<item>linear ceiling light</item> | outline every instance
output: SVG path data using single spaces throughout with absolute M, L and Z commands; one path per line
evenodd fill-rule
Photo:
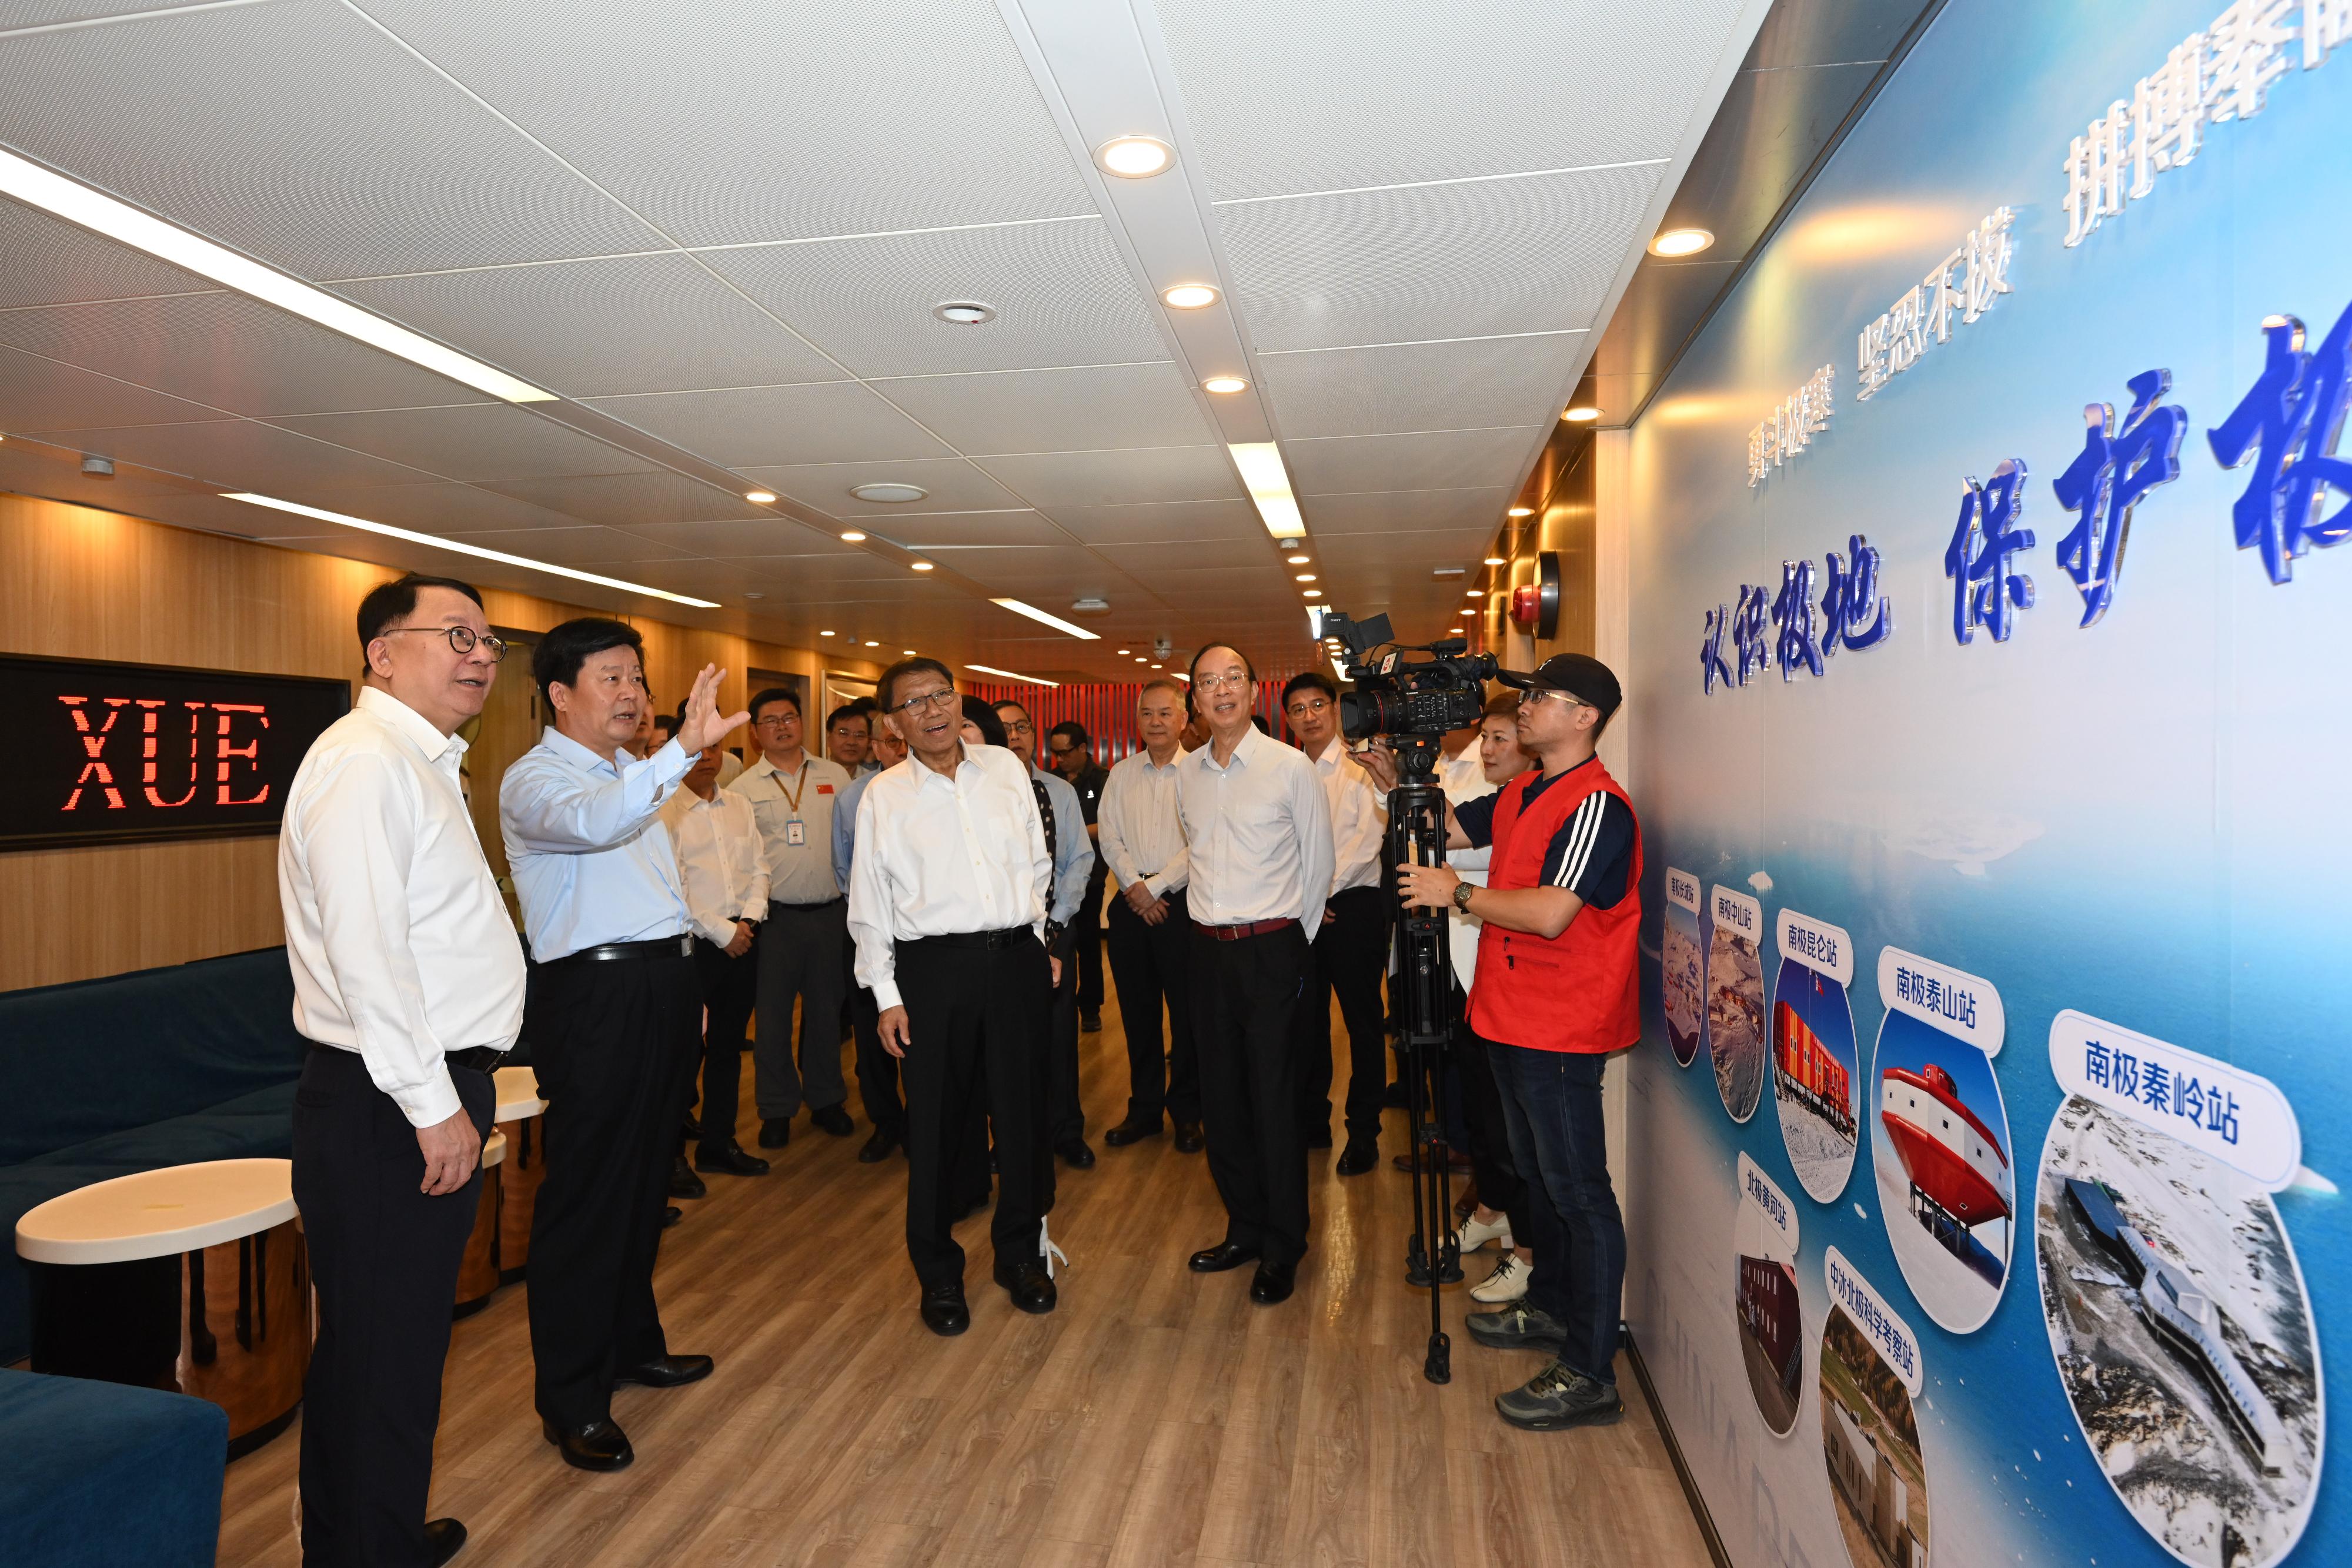
M 519 403 L 555 401 L 555 395 L 100 192 L 59 175 L 14 153 L 0 152 L 0 193 L 124 244 L 503 400 Z
M 1268 442 L 1229 444 L 1229 449 L 1267 529 L 1278 540 L 1294 545 L 1305 535 L 1304 522 L 1276 444 Z
M 397 538 L 698 608 L 719 608 L 717 602 L 431 535 L 252 493 L 223 493 L 223 497 Z
M 1063 620 L 1018 600 L 1008 598 L 996 598 L 992 601 L 996 605 L 1083 640 L 1100 640 L 1098 633 Z
M 1058 687 L 1060 683 L 979 664 L 968 664 L 963 667 L 975 672 L 1001 676 L 1018 682 L 1049 687 Z

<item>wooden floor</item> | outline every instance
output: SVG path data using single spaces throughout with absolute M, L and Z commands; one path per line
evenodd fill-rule
M 431 1509 L 467 1522 L 466 1568 L 531 1564 L 1460 1564 L 1466 1568 L 1696 1568 L 1708 1559 L 1647 1406 L 1621 1362 L 1630 1416 L 1613 1428 L 1529 1435 L 1502 1424 L 1490 1399 L 1534 1374 L 1541 1357 L 1479 1348 L 1461 1329 L 1467 1285 L 1447 1291 L 1454 1377 L 1446 1386 L 1422 1378 L 1428 1299 L 1402 1283 L 1401 1255 L 1411 1216 L 1410 1179 L 1388 1168 L 1342 1181 L 1316 1155 L 1311 1245 L 1290 1302 L 1262 1309 L 1247 1301 L 1249 1270 L 1195 1277 L 1184 1259 L 1222 1238 L 1223 1216 L 1201 1155 L 1178 1155 L 1167 1136 L 1109 1151 L 1098 1135 L 1123 1114 L 1126 1070 L 1114 1008 L 1082 1042 L 1093 1171 L 1062 1171 L 1051 1232 L 1070 1257 L 1055 1314 L 1024 1317 L 990 1281 L 985 1216 L 962 1224 L 972 1328 L 946 1341 L 922 1328 L 903 1241 L 904 1161 L 859 1166 L 854 1140 L 834 1140 L 801 1121 L 768 1177 L 721 1177 L 666 1239 L 656 1283 L 672 1349 L 716 1355 L 716 1375 L 683 1390 L 619 1389 L 614 1410 L 637 1450 L 632 1469 L 596 1476 L 563 1466 L 533 1416 L 524 1284 L 509 1287 L 453 1333 Z M 298 1427 L 228 1467 L 219 1563 L 293 1566 Z M 1391 1112 L 1382 1155 L 1402 1147 L 1402 1112 Z M 1491 1268 L 1492 1249 L 1470 1260 L 1473 1281 Z

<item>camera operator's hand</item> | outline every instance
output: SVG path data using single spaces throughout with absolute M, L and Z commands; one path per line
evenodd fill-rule
M 1371 778 L 1383 795 L 1397 787 L 1397 765 L 1394 752 L 1384 741 L 1376 739 L 1370 746 L 1354 755 L 1355 758 Z
M 1443 866 L 1423 866 L 1408 863 L 1398 866 L 1398 888 L 1402 904 L 1441 910 L 1451 907 L 1454 887 L 1463 880 L 1453 869 Z

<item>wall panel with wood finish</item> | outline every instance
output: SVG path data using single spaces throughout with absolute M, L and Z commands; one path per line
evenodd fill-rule
M 316 676 L 359 674 L 354 620 L 360 599 L 393 573 L 382 566 L 185 530 L 102 510 L 0 493 L 0 652 Z M 0 852 L 0 990 L 79 979 L 273 945 L 282 939 L 276 892 L 274 836 Z M 666 709 L 674 707 L 704 662 L 729 670 L 723 700 L 739 706 L 746 696 L 745 672 L 751 665 L 817 675 L 820 656 L 728 633 L 625 616 L 645 634 L 648 682 Z M 493 624 L 538 632 L 593 609 L 493 589 L 483 595 Z M 502 671 L 502 680 L 529 679 L 520 660 Z M 832 661 L 843 667 L 876 674 L 867 662 Z M 496 789 L 496 780 L 474 777 L 474 788 Z

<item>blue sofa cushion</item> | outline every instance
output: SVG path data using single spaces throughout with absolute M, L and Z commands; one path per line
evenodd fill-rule
M 291 1025 L 292 987 L 285 949 L 274 947 L 221 958 L 0 995 L 0 1166 L 16 1164 L 172 1118 L 187 1117 L 299 1076 L 306 1045 Z
M 227 1415 L 209 1401 L 142 1388 L 0 1369 L 0 1563 L 64 1568 L 136 1563 L 144 1568 L 210 1568 L 216 1559 L 227 1434 Z

